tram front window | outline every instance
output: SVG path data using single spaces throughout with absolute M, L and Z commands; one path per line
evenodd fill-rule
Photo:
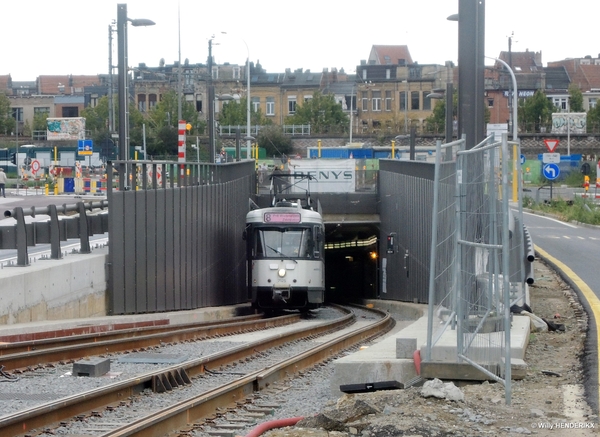
M 256 241 L 256 253 L 267 258 L 279 258 L 283 257 L 290 258 L 300 258 L 309 256 L 309 244 L 311 233 L 311 229 L 287 228 L 275 228 L 271 229 L 258 229 Z

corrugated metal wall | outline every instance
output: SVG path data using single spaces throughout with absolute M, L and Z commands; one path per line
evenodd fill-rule
M 416 161 L 380 160 L 379 180 L 380 217 L 381 221 L 380 241 L 386 242 L 388 234 L 395 233 L 395 249 L 393 254 L 388 254 L 384 243 L 381 250 L 381 268 L 380 277 L 381 289 L 380 298 L 385 299 L 423 303 L 428 303 L 429 270 L 431 237 L 434 164 Z
M 234 304 L 246 301 L 245 272 L 245 245 L 241 237 L 245 224 L 249 195 L 255 191 L 256 184 L 253 160 L 234 163 L 217 165 L 207 164 L 185 164 L 186 174 L 193 174 L 180 179 L 179 186 L 159 186 L 153 189 L 145 180 L 134 190 L 125 191 L 107 190 L 110 208 L 109 223 L 109 263 L 108 267 L 109 289 L 109 314 L 131 314 L 190 309 L 209 306 Z M 178 173 L 177 167 L 171 166 L 171 175 Z M 140 174 L 148 174 L 145 167 Z

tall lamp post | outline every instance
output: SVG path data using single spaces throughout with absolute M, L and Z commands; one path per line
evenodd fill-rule
M 251 142 L 253 138 L 251 134 L 251 94 L 250 90 L 251 82 L 249 49 L 248 45 L 244 39 L 240 37 L 240 39 L 244 44 L 246 48 L 247 52 L 246 68 L 247 90 L 247 111 L 246 118 L 247 130 L 245 139 L 246 141 L 247 159 L 251 159 Z M 226 35 L 228 32 L 220 32 Z
M 128 81 L 127 64 L 128 60 L 127 51 L 127 25 L 129 21 L 134 26 L 150 26 L 156 24 L 148 19 L 131 19 L 127 17 L 127 4 L 117 4 L 117 26 L 118 48 L 118 98 L 119 106 L 118 110 L 119 120 L 118 136 L 119 142 L 119 161 L 128 161 L 128 150 L 129 146 L 128 141 L 129 137 L 128 108 Z M 119 190 L 127 189 L 127 175 L 125 163 L 119 163 Z

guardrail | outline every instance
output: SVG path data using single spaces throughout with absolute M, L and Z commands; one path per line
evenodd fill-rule
M 33 207 L 26 209 L 19 207 L 4 212 L 4 218 L 14 218 L 17 222 L 12 226 L 0 226 L 0 249 L 17 249 L 17 266 L 29 266 L 28 252 L 27 247 L 39 244 L 51 244 L 50 259 L 62 259 L 60 242 L 68 239 L 79 238 L 80 242 L 80 253 L 91 253 L 89 237 L 96 234 L 103 234 L 108 232 L 108 211 L 106 214 L 88 215 L 86 211 L 102 210 L 108 207 L 108 200 L 86 202 L 82 201 L 75 204 L 51 205 L 39 208 Z M 45 221 L 26 223 L 25 217 L 36 217 L 36 215 L 49 215 L 49 220 Z M 71 217 L 64 217 L 59 221 L 59 213 L 66 214 L 70 212 L 77 212 Z

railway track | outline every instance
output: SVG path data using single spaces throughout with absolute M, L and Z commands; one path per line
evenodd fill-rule
M 355 329 L 346 327 L 355 320 L 354 314 L 349 313 L 330 321 L 319 323 L 308 323 L 300 328 L 288 327 L 286 332 L 273 334 L 255 341 L 249 341 L 206 356 L 163 368 L 99 388 L 63 398 L 7 416 L 0 417 L 0 435 L 23 436 L 42 436 L 68 433 L 61 427 L 75 427 L 77 436 L 164 436 L 195 427 L 194 422 L 200 421 L 228 408 L 242 408 L 253 394 L 281 380 L 304 371 L 317 363 L 327 361 L 343 351 L 382 333 L 393 326 L 394 321 L 386 314 L 379 314 L 375 322 L 359 324 Z M 120 410 L 141 409 L 146 413 L 134 418 L 103 419 Z M 151 409 L 137 405 L 148 397 L 157 397 L 154 401 L 167 403 L 164 407 Z M 276 357 L 272 363 L 265 365 L 258 363 L 262 357 L 271 354 Z M 291 353 L 288 349 L 296 343 L 306 344 L 302 351 Z M 314 340 L 328 333 L 334 338 L 314 344 Z M 243 370 L 246 364 L 258 366 L 255 370 Z M 330 334 L 334 331 L 342 333 Z
M 70 336 L 0 344 L 0 363 L 6 371 L 37 368 L 52 365 L 52 363 L 67 362 L 91 356 L 98 356 L 131 350 L 135 351 L 161 346 L 165 344 L 189 341 L 198 341 L 206 338 L 227 336 L 250 331 L 270 328 L 298 322 L 301 318 L 297 313 L 284 316 L 266 319 L 259 315 L 253 315 L 224 320 L 189 324 L 153 326 Z

